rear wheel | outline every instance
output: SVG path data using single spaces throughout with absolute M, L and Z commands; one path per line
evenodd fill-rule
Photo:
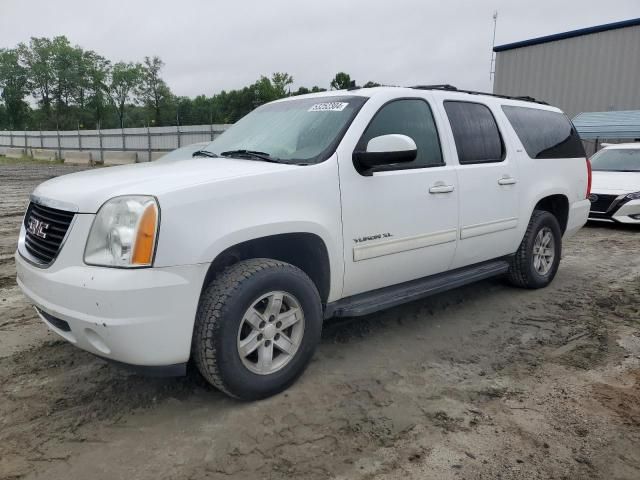
M 533 289 L 546 287 L 554 278 L 559 266 L 561 255 L 561 241 L 562 233 L 558 222 L 555 216 L 549 212 L 536 209 L 533 213 L 521 244 L 513 259 L 508 274 L 509 281 L 516 286 Z
M 240 262 L 228 268 L 203 291 L 197 315 L 192 348 L 196 365 L 206 380 L 219 389 L 236 398 L 251 400 L 263 398 L 276 394 L 290 386 L 302 373 L 308 364 L 319 341 L 322 327 L 322 312 L 320 298 L 316 287 L 305 273 L 290 264 L 270 259 L 252 259 Z

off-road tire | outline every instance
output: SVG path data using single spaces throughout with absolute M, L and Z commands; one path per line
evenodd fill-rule
M 202 291 L 196 318 L 192 343 L 192 356 L 199 371 L 208 382 L 218 389 L 235 398 L 245 400 L 256 400 L 274 395 L 288 388 L 305 370 L 320 340 L 323 318 L 320 296 L 314 283 L 304 272 L 291 264 L 271 259 L 258 258 L 242 261 L 227 268 Z M 292 294 L 299 302 L 304 314 L 304 334 L 297 352 L 283 368 L 271 374 L 262 375 L 251 372 L 242 362 L 237 346 L 238 330 L 245 313 L 255 299 L 272 290 L 280 290 Z
M 557 272 L 561 258 L 562 234 L 560 226 L 556 217 L 549 212 L 541 210 L 534 210 L 525 234 L 523 239 L 515 255 L 512 260 L 507 276 L 508 281 L 513 285 L 518 287 L 532 289 L 544 288 L 552 281 Z M 533 261 L 534 257 L 533 252 L 534 243 L 537 235 L 544 227 L 548 227 L 552 231 L 555 253 L 551 268 L 545 275 L 541 275 L 534 267 Z

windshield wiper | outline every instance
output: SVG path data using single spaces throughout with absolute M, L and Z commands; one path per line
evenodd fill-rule
M 286 163 L 286 162 L 265 152 L 255 151 L 243 149 L 236 149 L 238 150 L 233 150 L 221 152 L 220 156 L 227 157 L 232 157 L 236 156 L 241 157 L 245 157 L 258 159 L 264 161 L 278 163 Z
M 219 158 L 219 155 L 216 154 L 212 152 L 205 150 L 197 150 L 199 151 L 195 151 L 192 155 L 192 157 L 203 156 L 214 158 Z

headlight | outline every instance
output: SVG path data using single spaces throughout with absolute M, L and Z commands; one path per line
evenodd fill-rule
M 626 198 L 632 200 L 640 199 L 640 192 L 633 192 L 635 193 L 631 193 L 627 195 L 626 194 Z
M 84 257 L 85 263 L 91 265 L 117 267 L 142 267 L 152 265 L 153 261 L 159 222 L 159 207 L 155 198 L 150 196 L 122 196 L 113 198 L 102 205 L 95 218 L 87 241 Z

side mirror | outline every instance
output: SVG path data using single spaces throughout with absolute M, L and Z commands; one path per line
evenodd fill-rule
M 363 167 L 370 169 L 375 167 L 399 163 L 404 163 L 414 161 L 417 155 L 417 147 L 414 140 L 408 136 L 400 134 L 389 134 L 372 138 L 368 143 L 365 151 L 355 151 L 353 155 L 355 161 Z

